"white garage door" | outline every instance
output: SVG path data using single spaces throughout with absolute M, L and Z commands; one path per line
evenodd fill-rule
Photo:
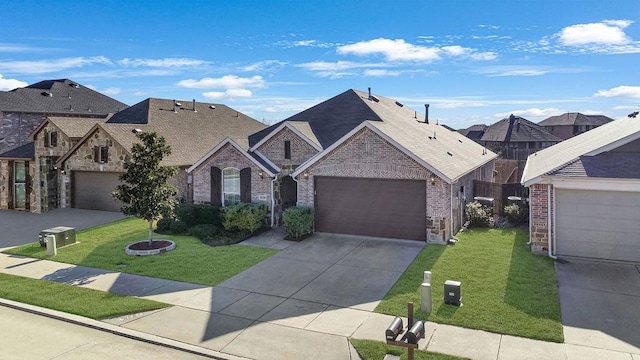
M 556 189 L 556 229 L 557 255 L 575 256 L 628 261 L 640 261 L 640 193 L 634 192 L 596 191 Z
M 76 208 L 109 211 L 120 211 L 122 203 L 114 199 L 111 194 L 115 190 L 116 186 L 120 184 L 119 177 L 122 173 L 100 172 L 74 171 L 72 181 L 73 192 L 72 193 L 72 207 Z

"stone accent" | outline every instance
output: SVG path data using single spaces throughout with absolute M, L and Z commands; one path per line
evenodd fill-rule
M 427 220 L 427 241 L 433 243 L 442 243 L 450 238 L 451 186 L 436 176 L 434 184 L 430 181 L 431 173 L 421 165 L 368 128 L 363 128 L 313 165 L 305 172 L 308 176 L 300 175 L 298 183 L 298 205 L 313 206 L 314 200 L 314 176 L 328 176 L 426 180 L 427 206 L 425 213 Z
M 282 175 L 289 175 L 298 166 L 318 153 L 316 149 L 288 128 L 285 127 L 259 147 L 256 150 L 262 154 L 277 166 L 282 169 Z M 291 147 L 291 159 L 285 159 L 285 141 L 290 141 Z
M 198 204 L 211 203 L 211 191 L 210 186 L 211 182 L 210 169 L 213 165 L 222 169 L 231 167 L 239 169 L 251 167 L 251 200 L 255 203 L 265 203 L 271 206 L 271 192 L 270 183 L 272 179 L 265 175 L 261 179 L 260 174 L 261 169 L 252 161 L 230 144 L 226 144 L 199 166 L 191 173 L 193 177 L 193 202 Z
M 530 199 L 530 229 L 531 251 L 536 254 L 547 255 L 550 244 L 549 246 L 549 217 L 548 204 L 549 200 L 548 193 L 548 187 L 551 187 L 551 202 L 553 205 L 553 186 L 549 184 L 535 184 L 530 187 L 529 197 Z M 553 221 L 553 206 L 552 208 L 551 218 Z M 553 231 L 553 224 L 551 224 L 551 231 Z

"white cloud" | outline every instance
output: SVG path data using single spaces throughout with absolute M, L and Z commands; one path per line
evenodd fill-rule
M 512 114 L 526 118 L 533 117 L 533 118 L 548 117 L 561 114 L 566 112 L 562 110 L 557 108 L 528 108 L 530 109 L 518 110 L 514 110 L 510 112 L 497 113 L 493 116 L 504 118 Z
M 439 55 L 440 51 L 438 48 L 419 46 L 408 43 L 401 39 L 394 39 L 379 38 L 373 40 L 357 42 L 357 43 L 337 47 L 338 54 L 351 54 L 361 56 L 381 54 L 389 61 L 409 61 L 432 62 L 440 59 Z
M 315 72 L 317 76 L 333 78 L 338 78 L 348 76 L 358 75 L 360 73 L 354 70 L 358 69 L 388 67 L 388 65 L 381 63 L 366 63 L 347 61 L 328 62 L 321 61 L 302 63 L 294 66 L 299 67 Z
M 145 59 L 141 58 L 135 59 L 125 58 L 117 62 L 123 66 L 140 67 L 156 67 L 165 68 L 186 67 L 203 66 L 208 64 L 208 62 L 201 60 L 186 58 L 172 58 L 150 59 Z
M 609 98 L 613 97 L 634 98 L 640 98 L 640 86 L 617 86 L 619 87 L 612 88 L 608 90 L 600 90 L 593 95 L 596 97 L 602 97 Z
M 400 71 L 392 71 L 384 69 L 365 69 L 363 73 L 364 76 L 382 77 L 387 76 L 396 76 L 400 75 Z
M 461 57 L 467 57 L 473 60 L 485 61 L 497 59 L 497 54 L 494 52 L 478 52 L 477 49 L 464 47 L 457 45 L 452 45 L 450 46 L 445 46 L 441 48 L 445 53 L 452 56 Z
M 280 68 L 287 65 L 289 63 L 276 60 L 266 60 L 264 61 L 256 62 L 256 63 L 245 66 L 242 70 L 248 72 L 264 71 L 264 70 L 272 68 Z
M 459 56 L 464 55 L 472 51 L 472 49 L 463 47 L 458 45 L 453 45 L 451 46 L 446 46 L 442 47 L 442 51 L 443 50 L 448 54 L 454 56 Z
M 222 92 L 206 92 L 202 94 L 205 98 L 216 100 L 225 99 L 244 98 L 251 97 L 253 94 L 251 90 L 245 89 L 229 89 Z
M 469 55 L 470 59 L 481 61 L 486 61 L 493 60 L 497 58 L 497 54 L 494 52 L 474 52 Z
M 330 48 L 336 45 L 333 43 L 323 42 L 316 40 L 311 39 L 309 40 L 287 41 L 281 41 L 276 43 L 287 48 L 296 47 L 303 47 L 326 48 Z
M 106 95 L 108 95 L 112 96 L 121 93 L 121 89 L 119 88 L 113 87 L 109 87 L 111 88 L 107 88 L 101 91 L 100 92 Z
M 551 72 L 550 69 L 542 67 L 515 66 L 514 66 L 497 66 L 491 67 L 482 68 L 474 70 L 474 72 L 480 74 L 484 74 L 493 77 L 516 76 L 540 76 Z
M 0 71 L 5 72 L 27 74 L 40 74 L 56 72 L 95 64 L 111 64 L 111 61 L 107 58 L 103 56 L 97 56 L 95 57 L 83 57 L 65 58 L 44 60 L 32 61 L 10 61 L 0 62 Z
M 180 81 L 175 85 L 182 87 L 189 88 L 210 89 L 219 88 L 230 89 L 253 88 L 262 88 L 267 87 L 262 77 L 257 75 L 250 78 L 245 78 L 234 75 L 227 75 L 220 78 L 211 78 L 207 77 L 199 80 L 189 79 Z
M 136 96 L 142 96 L 146 95 L 146 92 L 145 92 L 141 90 L 137 89 L 135 90 L 134 90 L 132 94 Z
M 589 44 L 621 45 L 629 43 L 630 39 L 623 30 L 626 27 L 632 23 L 628 20 L 606 20 L 599 23 L 578 24 L 569 26 L 561 30 L 558 34 L 560 41 L 563 45 L 574 46 L 579 46 Z
M 28 86 L 28 83 L 15 79 L 7 79 L 3 78 L 2 74 L 0 74 L 0 91 L 7 91 L 22 87 Z

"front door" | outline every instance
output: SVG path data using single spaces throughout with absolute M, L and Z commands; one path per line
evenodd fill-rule
M 14 161 L 13 172 L 13 201 L 14 209 L 23 210 L 27 210 L 27 165 L 26 167 L 27 162 L 23 161 Z

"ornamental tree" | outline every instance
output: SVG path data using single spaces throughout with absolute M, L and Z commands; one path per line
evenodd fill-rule
M 125 161 L 124 165 L 125 173 L 119 177 L 121 183 L 111 195 L 123 203 L 121 210 L 125 215 L 132 215 L 147 220 L 149 224 L 149 233 L 148 242 L 150 247 L 153 241 L 153 221 L 158 220 L 161 216 L 172 212 L 178 202 L 173 198 L 177 193 L 177 189 L 168 183 L 169 178 L 177 174 L 177 167 L 161 165 L 162 160 L 172 152 L 165 139 L 154 132 L 140 132 L 135 135 L 141 141 L 134 144 L 131 150 L 132 158 Z

